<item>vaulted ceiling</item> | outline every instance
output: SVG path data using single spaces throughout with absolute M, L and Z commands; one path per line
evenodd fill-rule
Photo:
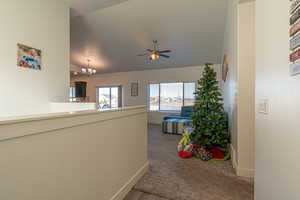
M 64 0 L 70 5 L 71 9 L 71 17 L 73 17 L 87 14 L 96 10 L 103 9 L 129 0 Z
M 191 66 L 204 64 L 206 62 L 221 63 L 221 51 L 225 26 L 226 0 L 67 0 L 70 4 L 72 9 L 71 28 L 71 63 L 78 66 L 86 65 L 88 58 L 93 66 L 97 68 L 98 72 L 112 72 L 138 70 L 158 68 Z M 171 49 L 170 59 L 162 59 L 151 61 L 145 57 L 138 57 L 137 54 L 144 53 L 147 48 L 152 48 L 152 40 L 158 40 L 161 49 Z

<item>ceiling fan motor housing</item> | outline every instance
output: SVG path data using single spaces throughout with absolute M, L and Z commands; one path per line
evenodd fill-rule
M 161 58 L 159 57 L 170 58 L 170 56 L 164 54 L 169 53 L 171 53 L 171 50 L 158 50 L 158 42 L 157 40 L 153 40 L 153 49 L 147 49 L 149 58 L 151 60 L 155 60 Z M 140 56 L 144 55 L 148 55 L 147 54 L 141 54 Z

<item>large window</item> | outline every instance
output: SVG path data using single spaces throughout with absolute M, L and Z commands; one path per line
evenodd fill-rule
M 196 87 L 195 83 L 191 82 L 192 83 L 184 83 L 180 82 L 178 83 L 168 83 L 150 84 L 149 87 L 149 106 L 151 111 L 178 111 L 180 110 L 182 106 L 190 106 L 194 104 L 194 101 L 195 95 L 194 95 Z
M 97 102 L 99 103 L 100 109 L 105 109 L 116 108 L 120 107 L 122 102 L 121 88 L 120 86 L 114 86 L 112 87 L 97 87 Z

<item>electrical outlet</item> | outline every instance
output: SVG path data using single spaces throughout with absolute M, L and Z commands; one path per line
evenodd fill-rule
M 258 112 L 262 114 L 267 114 L 265 115 L 269 114 L 269 100 L 267 99 L 260 99 L 258 105 Z

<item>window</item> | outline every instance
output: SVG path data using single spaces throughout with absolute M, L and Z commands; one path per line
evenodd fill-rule
M 184 105 L 187 106 L 192 106 L 194 105 L 195 95 L 195 93 L 194 95 L 196 87 L 195 83 L 184 83 Z
M 183 84 L 181 83 L 163 83 L 161 84 L 160 85 L 160 110 L 180 110 L 183 105 Z
M 114 86 L 110 87 L 97 87 L 97 102 L 99 103 L 100 109 L 105 109 L 116 108 L 121 107 L 122 102 L 121 93 L 121 87 L 119 86 Z
M 149 106 L 150 104 L 150 110 L 159 110 L 159 84 L 150 84 L 150 92 L 149 96 L 150 101 Z
M 192 82 L 190 83 L 185 83 L 179 82 L 177 83 L 168 83 L 150 84 L 149 87 L 149 107 L 151 111 L 180 111 L 182 106 L 191 106 L 194 104 L 195 94 L 194 96 L 196 85 L 196 84 Z

